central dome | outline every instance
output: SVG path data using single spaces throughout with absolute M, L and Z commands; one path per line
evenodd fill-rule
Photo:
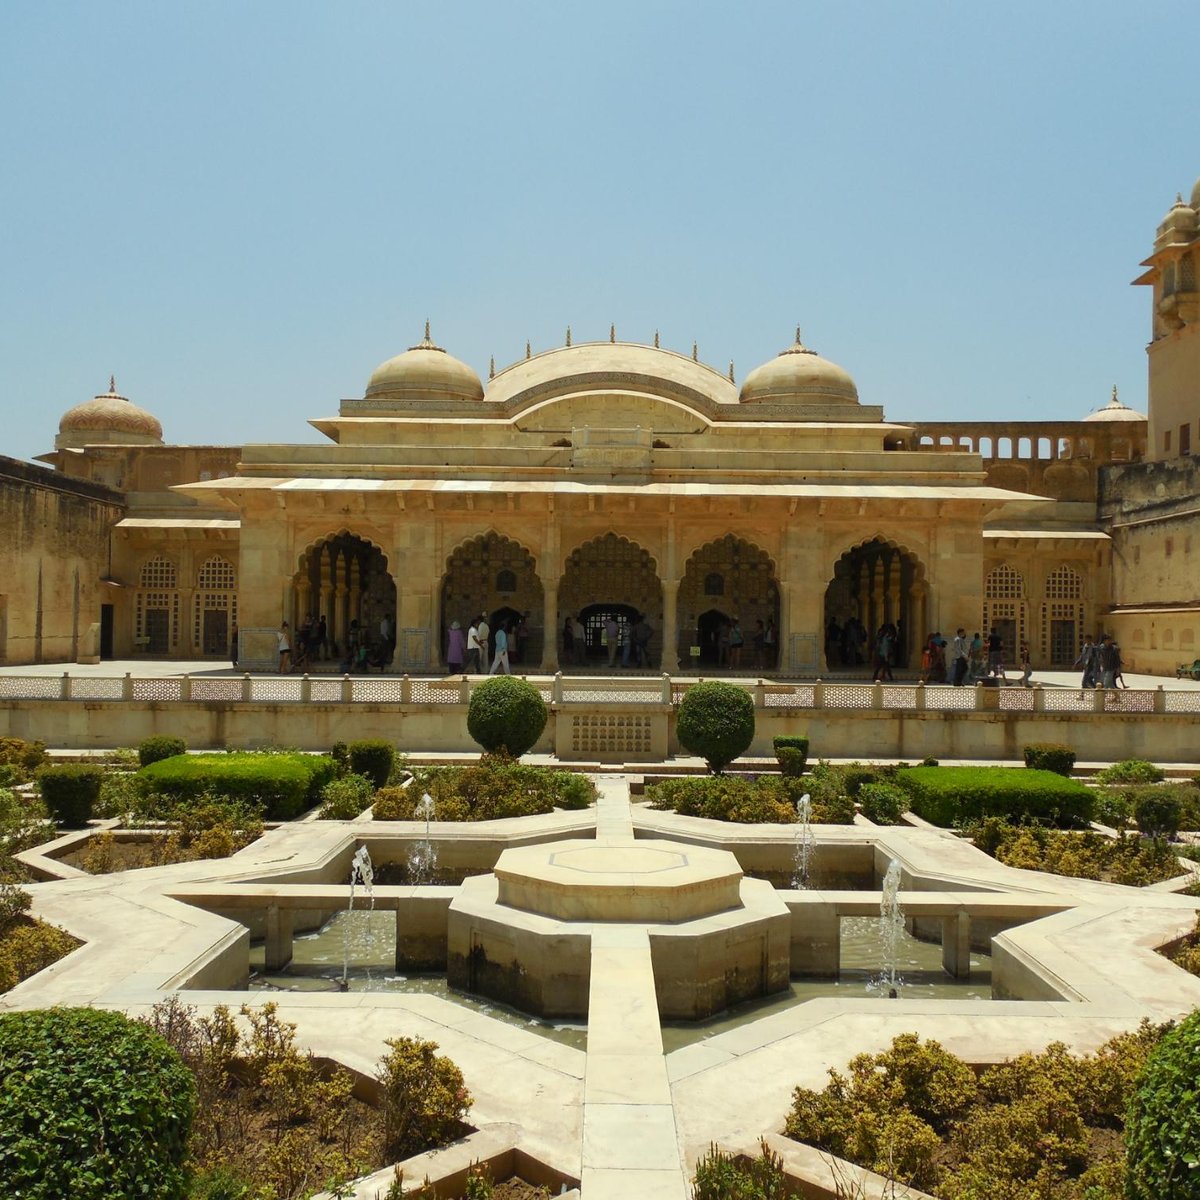
M 821 357 L 803 345 L 797 328 L 795 343 L 773 359 L 749 372 L 742 386 L 739 400 L 744 403 L 777 404 L 803 404 L 817 406 L 843 406 L 859 404 L 857 389 L 851 376 L 841 367 Z
M 365 394 L 366 399 L 461 401 L 477 401 L 483 399 L 483 387 L 479 378 L 471 368 L 432 342 L 427 321 L 423 342 L 380 365 L 371 375 Z

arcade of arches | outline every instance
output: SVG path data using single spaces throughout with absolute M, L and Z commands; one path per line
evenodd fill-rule
M 703 546 L 689 558 L 679 590 L 678 603 L 679 616 L 678 653 L 681 664 L 693 660 L 698 667 L 727 666 L 729 638 L 734 621 L 739 623 L 745 646 L 739 665 L 748 668 L 772 668 L 778 647 L 779 591 L 771 558 L 757 546 L 728 534 Z M 763 630 L 772 629 L 774 650 L 755 643 L 760 621 Z
M 926 629 L 925 587 L 922 568 L 914 557 L 891 542 L 876 538 L 845 552 L 836 564 L 825 595 L 826 667 L 856 666 L 855 658 L 862 654 L 845 634 L 847 622 L 857 621 L 869 641 L 882 624 L 893 624 L 898 631 L 896 665 L 907 667 L 916 648 L 930 631 Z M 842 631 L 834 637 L 830 631 Z
M 357 623 L 371 641 L 380 638 L 379 627 L 385 615 L 394 625 L 396 610 L 396 587 L 381 549 L 363 537 L 344 531 L 312 545 L 303 553 L 294 581 L 294 619 L 297 626 L 310 615 L 316 620 L 326 616 L 329 639 L 340 648 L 345 648 L 352 621 Z

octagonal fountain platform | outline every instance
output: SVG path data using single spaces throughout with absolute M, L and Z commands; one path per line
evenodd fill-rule
M 627 925 L 647 930 L 661 1018 L 703 1018 L 739 1002 L 784 990 L 789 982 L 791 917 L 770 883 L 745 878 L 732 852 L 668 841 L 625 839 L 596 841 L 571 840 L 507 849 L 501 854 L 492 874 L 466 879 L 448 910 L 447 973 L 449 984 L 545 1017 L 581 1017 L 588 1011 L 593 926 Z

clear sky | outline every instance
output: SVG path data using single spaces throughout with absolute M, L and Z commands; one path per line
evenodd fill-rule
M 1179 5 L 1067 0 L 788 3 L 612 2 L 602 4 L 390 3 L 23 3 L 0 5 L 0 349 L 5 453 L 23 458 L 50 449 L 61 413 L 117 380 L 121 392 L 159 416 L 169 442 L 320 441 L 305 420 L 335 413 L 340 397 L 360 395 L 374 366 L 419 341 L 427 316 L 436 340 L 479 372 L 562 342 L 568 323 L 576 340 L 661 338 L 738 377 L 786 346 L 800 323 L 807 344 L 852 372 L 864 403 L 882 404 L 889 419 L 1076 418 L 1104 403 L 1114 382 L 1127 402 L 1144 410 L 1148 292 L 1129 287 L 1173 198 L 1200 174 L 1194 39 Z

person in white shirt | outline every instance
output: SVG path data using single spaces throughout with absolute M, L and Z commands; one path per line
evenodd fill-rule
M 487 619 L 486 614 L 481 614 L 477 627 L 477 634 L 480 652 L 480 673 L 486 671 L 488 666 L 490 629 Z
M 969 662 L 969 643 L 963 628 L 958 628 L 952 643 L 953 675 L 952 680 L 954 686 L 962 686 L 966 675 Z
M 478 621 L 472 620 L 469 625 L 466 642 L 466 661 L 464 665 L 465 673 L 482 673 L 481 647 L 478 635 Z
M 495 645 L 495 655 L 489 674 L 493 675 L 498 673 L 511 674 L 508 651 L 508 635 L 505 625 L 501 624 L 496 632 L 494 641 Z

